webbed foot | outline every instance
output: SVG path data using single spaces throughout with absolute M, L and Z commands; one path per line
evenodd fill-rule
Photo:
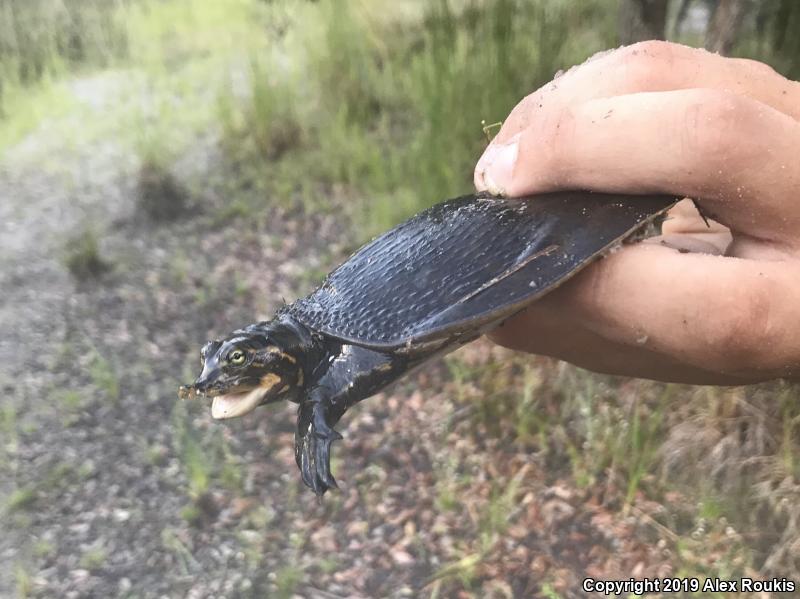
M 325 408 L 319 402 L 307 402 L 300 405 L 298 417 L 298 426 L 295 437 L 295 454 L 296 462 L 301 472 L 303 482 L 314 491 L 316 495 L 321 496 L 330 488 L 339 488 L 330 470 L 330 450 L 332 442 L 343 438 L 340 434 L 328 425 Z

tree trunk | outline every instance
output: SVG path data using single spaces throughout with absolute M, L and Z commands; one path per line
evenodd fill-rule
M 710 22 L 706 35 L 705 44 L 706 49 L 728 56 L 732 50 L 747 8 L 745 0 L 719 0 Z
M 639 41 L 651 39 L 665 39 L 665 30 L 668 0 L 622 0 L 620 5 L 619 22 L 619 40 L 621 44 L 629 44 Z
M 692 0 L 681 0 L 676 16 L 674 24 L 669 39 L 676 39 L 681 33 L 683 24 L 688 14 L 688 11 Z

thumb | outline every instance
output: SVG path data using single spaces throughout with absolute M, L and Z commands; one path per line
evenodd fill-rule
M 517 133 L 503 143 L 492 142 L 486 149 L 476 165 L 474 172 L 474 183 L 477 191 L 487 191 L 494 195 L 502 196 L 507 195 L 509 191 L 518 157 L 521 133 Z

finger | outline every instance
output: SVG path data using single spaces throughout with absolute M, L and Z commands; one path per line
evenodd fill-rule
M 796 263 L 755 261 L 698 254 L 682 254 L 664 247 L 639 244 L 624 248 L 602 260 L 510 320 L 498 334 L 503 345 L 537 353 L 549 353 L 547 346 L 548 333 L 577 323 L 608 342 L 665 357 L 672 363 L 686 364 L 703 370 L 735 377 L 767 378 L 800 375 L 800 329 L 797 316 L 800 294 L 800 268 Z M 597 345 L 581 348 L 586 355 L 597 353 Z
M 800 84 L 783 77 L 766 64 L 751 60 L 726 58 L 700 49 L 656 40 L 642 42 L 593 56 L 584 63 L 575 67 L 522 100 L 506 119 L 494 141 L 499 144 L 506 143 L 511 137 L 527 127 L 535 112 L 591 99 L 649 91 L 664 91 L 695 88 L 716 89 L 750 97 L 800 121 Z
M 585 369 L 604 374 L 642 378 L 666 382 L 707 385 L 737 385 L 761 381 L 768 377 L 744 377 L 713 372 L 696 366 L 683 363 L 664 355 L 639 346 L 635 347 L 609 340 L 589 330 L 574 318 L 563 319 L 563 310 L 549 303 L 538 303 L 536 310 L 536 331 L 529 331 L 522 344 L 517 321 L 513 319 L 493 330 L 488 336 L 492 341 L 510 348 L 558 358 Z
M 797 247 L 800 216 L 791 204 L 800 185 L 800 162 L 792 159 L 800 145 L 800 123 L 760 102 L 726 92 L 696 89 L 653 93 L 641 93 L 594 100 L 555 111 L 539 112 L 508 152 L 497 155 L 484 174 L 484 180 L 506 195 L 517 196 L 567 188 L 629 193 L 666 193 L 700 198 L 704 211 L 735 231 Z

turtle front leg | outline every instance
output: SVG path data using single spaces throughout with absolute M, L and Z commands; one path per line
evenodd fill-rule
M 329 402 L 323 397 L 317 397 L 306 401 L 301 404 L 298 411 L 298 423 L 295 438 L 295 459 L 302 476 L 303 482 L 314 491 L 316 495 L 321 496 L 330 488 L 339 488 L 330 470 L 330 448 L 333 441 L 342 439 L 341 434 L 334 430 L 329 422 L 328 409 Z
M 311 386 L 306 398 L 301 402 L 298 413 L 298 423 L 295 438 L 295 458 L 305 484 L 321 497 L 329 488 L 338 488 L 330 468 L 330 450 L 332 442 L 343 438 L 333 428 L 348 408 L 354 404 L 372 395 L 408 370 L 409 362 L 404 358 L 356 346 L 344 344 L 338 347 L 336 353 L 328 358 L 328 366 Z

